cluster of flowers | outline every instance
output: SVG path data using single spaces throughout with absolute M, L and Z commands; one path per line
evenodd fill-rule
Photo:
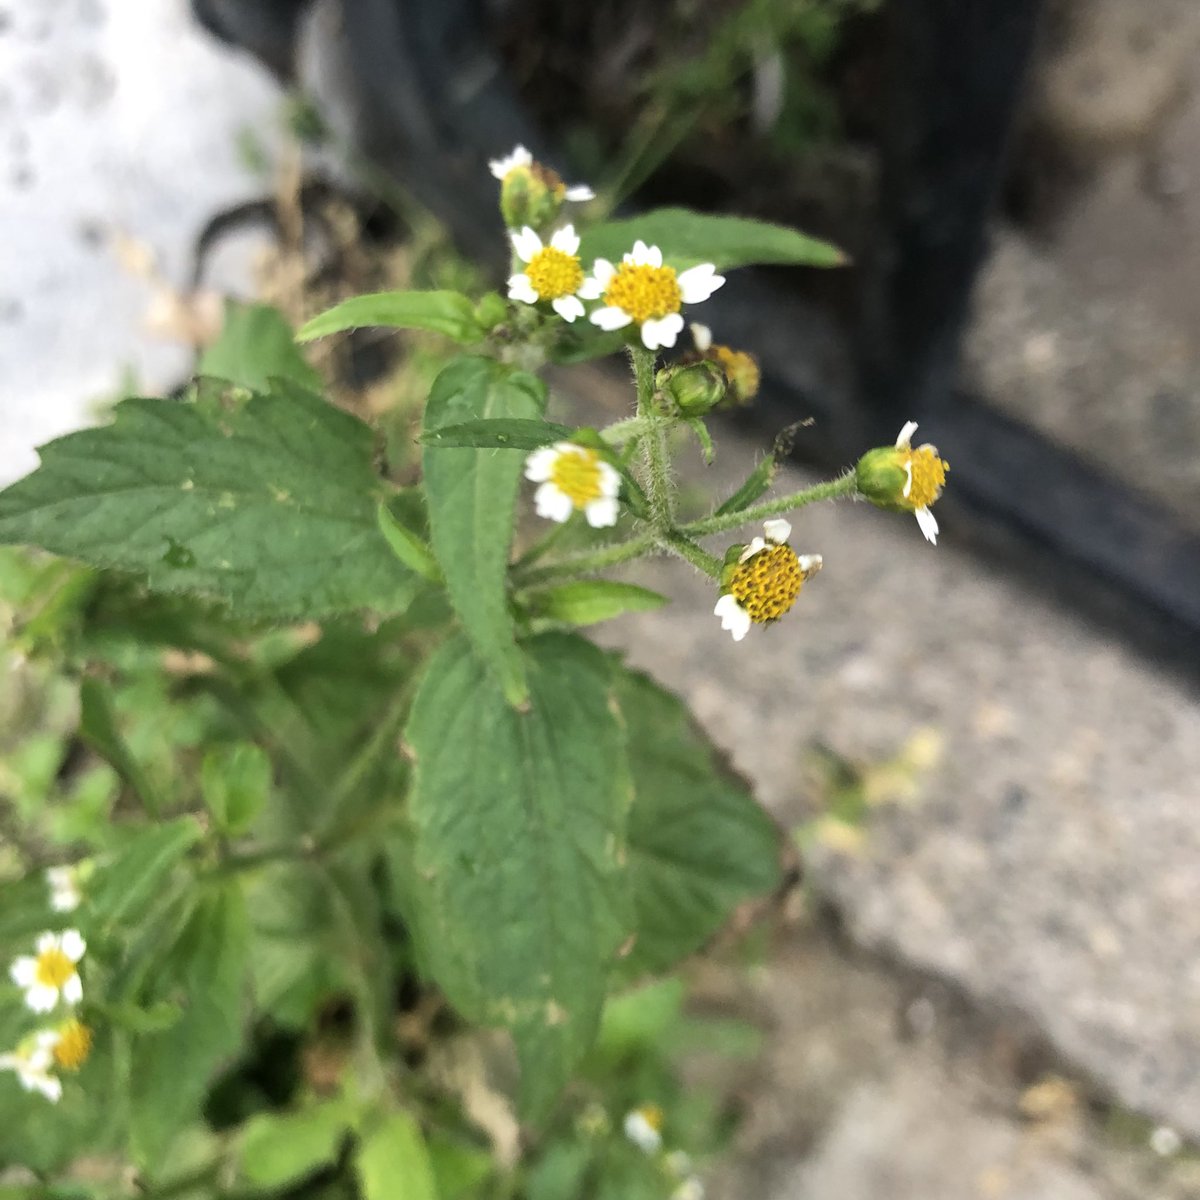
M 52 1013 L 60 1004 L 71 1011 L 82 1001 L 83 989 L 78 969 L 87 945 L 77 929 L 67 929 L 59 933 L 45 932 L 36 939 L 34 955 L 16 957 L 10 968 L 10 978 L 24 991 L 27 1008 L 40 1015 Z M 71 1012 L 60 1023 L 32 1032 L 11 1052 L 0 1055 L 0 1070 L 12 1070 L 25 1090 L 38 1092 L 54 1103 L 62 1097 L 63 1084 L 54 1069 L 77 1071 L 91 1053 L 92 1031 Z M 59 866 L 46 872 L 53 910 L 60 913 L 73 911 L 81 901 L 77 868 Z
M 626 1138 L 648 1155 L 656 1156 L 661 1153 L 663 1144 L 662 1133 L 664 1114 L 659 1105 L 645 1104 L 629 1112 L 624 1119 L 623 1127 Z M 662 1155 L 663 1166 L 671 1179 L 679 1181 L 670 1196 L 670 1200 L 703 1200 L 705 1193 L 703 1182 L 694 1171 L 691 1159 L 684 1151 L 674 1150 Z

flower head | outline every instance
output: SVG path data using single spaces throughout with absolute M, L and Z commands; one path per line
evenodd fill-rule
M 39 936 L 36 943 L 37 956 L 20 956 L 11 964 L 10 973 L 12 980 L 20 987 L 25 988 L 26 1005 L 35 1012 L 48 1012 L 56 1006 L 60 997 L 69 1005 L 77 1004 L 82 997 L 82 984 L 76 965 L 84 955 L 86 944 L 77 930 L 70 929 L 60 934 L 48 932 Z
M 25 1091 L 38 1091 L 52 1102 L 57 1102 L 62 1096 L 62 1082 L 50 1073 L 54 1059 L 52 1045 L 53 1034 L 49 1031 L 43 1031 L 27 1039 L 11 1053 L 0 1055 L 0 1070 L 12 1070 Z
M 535 161 L 529 151 L 519 144 L 510 154 L 489 162 L 489 168 L 493 176 L 501 181 L 501 209 L 507 226 L 511 229 L 525 225 L 542 226 L 553 220 L 565 201 L 585 201 L 594 198 L 594 191 L 586 185 L 567 186 L 555 171 Z
M 50 900 L 52 909 L 57 912 L 70 912 L 77 908 L 81 902 L 82 898 L 78 868 L 73 866 L 57 866 L 46 869 L 45 877 L 51 893 Z
M 593 449 L 571 442 L 559 442 L 532 452 L 526 461 L 525 478 L 540 484 L 535 494 L 535 504 L 538 515 L 560 522 L 566 521 L 575 509 L 583 510 L 589 525 L 598 528 L 616 525 L 619 509 L 617 497 L 620 489 L 620 475 L 612 465 L 604 461 Z
M 876 448 L 863 455 L 856 467 L 856 480 L 859 493 L 883 509 L 914 512 L 925 539 L 936 546 L 939 524 L 929 508 L 942 495 L 949 464 L 941 458 L 933 445 L 925 444 L 913 449 L 910 438 L 919 426 L 911 421 L 904 425 L 893 447 Z
M 721 618 L 722 628 L 730 632 L 735 641 L 743 640 L 752 623 L 770 623 L 776 621 L 792 607 L 805 581 L 822 568 L 821 555 L 798 556 L 787 543 L 792 528 L 786 520 L 778 519 L 764 522 L 764 537 L 756 537 L 746 546 L 733 548 L 727 558 L 727 564 L 722 580 L 723 592 L 714 609 L 714 614 Z
M 626 1137 L 647 1154 L 655 1154 L 661 1147 L 662 1141 L 661 1133 L 664 1121 L 664 1113 L 658 1105 L 647 1104 L 630 1111 L 625 1117 L 623 1127 Z
M 690 328 L 697 354 L 702 358 L 716 363 L 723 371 L 727 386 L 727 397 L 734 404 L 741 405 L 748 404 L 758 393 L 762 375 L 757 362 L 750 353 L 713 342 L 711 330 L 703 324 L 691 323 Z
M 708 299 L 726 280 L 716 273 L 713 263 L 700 264 L 680 273 L 663 264 L 661 249 L 638 240 L 620 264 L 615 265 L 605 259 L 597 259 L 579 294 L 586 299 L 603 299 L 604 304 L 590 315 L 590 320 L 608 332 L 638 324 L 643 344 L 649 349 L 672 347 L 683 328 L 682 305 L 698 303 Z
M 510 298 L 529 304 L 548 301 L 557 314 L 570 323 L 584 315 L 584 306 L 578 295 L 585 278 L 577 252 L 581 241 L 570 224 L 553 233 L 549 246 L 545 246 L 536 232 L 528 226 L 511 235 L 515 253 L 526 266 L 524 272 L 510 276 L 508 294 Z

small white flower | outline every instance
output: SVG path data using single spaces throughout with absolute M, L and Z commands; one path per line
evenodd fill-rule
M 508 297 L 529 304 L 548 301 L 559 316 L 570 323 L 584 315 L 585 310 L 579 296 L 584 280 L 584 274 L 577 253 L 580 241 L 572 225 L 568 224 L 553 234 L 548 247 L 544 246 L 538 234 L 529 225 L 510 235 L 516 256 L 527 265 L 524 272 L 512 275 L 508 281 Z
M 45 876 L 51 895 L 50 900 L 52 909 L 57 912 L 71 912 L 81 904 L 82 896 L 79 884 L 78 868 L 71 866 L 57 866 L 46 869 Z
M 624 1119 L 623 1127 L 626 1138 L 647 1154 L 657 1153 L 662 1144 L 661 1129 L 663 1121 L 663 1115 L 661 1109 L 654 1105 L 644 1105 L 629 1112 Z
M 905 452 L 904 465 L 906 480 L 902 493 L 904 500 L 910 504 L 922 533 L 931 544 L 936 545 L 939 525 L 929 506 L 941 495 L 948 464 L 939 457 L 936 447 L 926 443 L 913 451 L 910 440 L 918 427 L 916 422 L 910 421 L 905 423 L 895 443 L 896 449 Z M 914 482 L 914 466 L 917 472 L 916 481 L 917 494 L 913 496 Z
M 720 618 L 722 629 L 730 632 L 735 641 L 742 641 L 754 622 L 767 623 L 777 620 L 790 609 L 805 582 L 822 567 L 821 555 L 796 555 L 787 543 L 791 533 L 790 523 L 783 518 L 764 521 L 764 535 L 754 537 L 742 550 L 733 568 L 727 568 L 721 583 L 728 589 L 719 597 L 713 613 Z
M 639 326 L 643 344 L 650 350 L 673 347 L 685 323 L 680 311 L 683 304 L 696 304 L 708 299 L 726 281 L 709 262 L 678 273 L 671 266 L 664 266 L 661 249 L 638 240 L 617 266 L 602 257 L 595 260 L 591 274 L 578 293 L 583 299 L 604 299 L 604 305 L 591 313 L 590 320 L 606 331 L 614 331 L 635 323 Z
M 62 1082 L 50 1073 L 53 1062 L 53 1047 L 56 1036 L 52 1031 L 43 1031 L 28 1040 L 14 1052 L 0 1055 L 0 1070 L 10 1070 L 14 1072 L 21 1086 L 27 1091 L 38 1091 L 49 1100 L 56 1103 L 62 1096 Z
M 670 1200 L 704 1200 L 705 1190 L 702 1181 L 696 1176 L 692 1176 L 685 1180 L 672 1192 Z
M 521 168 L 530 168 L 534 166 L 534 160 L 530 152 L 522 145 L 517 145 L 511 153 L 498 159 L 489 161 L 489 170 L 494 177 L 502 181 L 514 170 Z M 592 188 L 584 184 L 564 185 L 554 172 L 539 167 L 544 182 L 553 189 L 561 187 L 561 199 L 574 202 L 588 201 L 594 198 L 595 194 Z
M 567 521 L 575 509 L 583 509 L 588 524 L 596 529 L 616 525 L 619 513 L 618 497 L 621 483 L 619 472 L 590 448 L 570 442 L 561 442 L 535 451 L 526 459 L 525 478 L 541 484 L 534 495 L 537 515 L 559 522 Z
M 35 1012 L 49 1012 L 57 1005 L 60 996 L 67 1005 L 77 1005 L 82 997 L 82 984 L 76 966 L 85 953 L 86 943 L 77 930 L 69 929 L 61 934 L 43 933 L 36 941 L 37 956 L 20 956 L 11 964 L 10 973 L 13 982 L 25 989 L 26 1005 Z
M 492 175 L 501 181 L 513 170 L 519 167 L 529 167 L 534 162 L 531 153 L 522 145 L 518 144 L 511 153 L 498 159 L 489 161 L 489 168 Z

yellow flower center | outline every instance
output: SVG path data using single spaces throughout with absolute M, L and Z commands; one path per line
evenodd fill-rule
M 53 1055 L 56 1062 L 63 1070 L 77 1071 L 88 1058 L 92 1044 L 92 1034 L 89 1028 L 77 1020 L 72 1019 L 59 1028 L 59 1040 L 53 1046 Z
M 550 481 L 571 500 L 575 508 L 582 508 L 603 497 L 602 478 L 599 459 L 594 451 L 586 448 L 560 453 L 555 460 L 550 475 Z
M 728 384 L 737 403 L 745 403 L 757 395 L 760 384 L 760 370 L 755 359 L 749 353 L 734 350 L 725 345 L 713 345 L 708 353 L 723 369 Z
M 929 506 L 940 496 L 945 484 L 946 473 L 949 469 L 949 464 L 938 456 L 936 450 L 931 446 L 926 445 L 911 451 L 908 460 L 911 465 L 912 483 L 906 502 L 915 510 Z
M 61 989 L 76 971 L 75 964 L 59 947 L 55 946 L 47 949 L 38 955 L 36 962 L 36 982 L 41 986 Z
M 640 1107 L 637 1111 L 649 1127 L 658 1133 L 662 1132 L 664 1121 L 664 1112 L 660 1106 L 653 1104 L 648 1104 Z
M 579 258 L 551 246 L 537 251 L 524 269 L 534 290 L 542 300 L 552 300 L 574 294 L 583 282 L 583 273 Z
M 789 545 L 774 545 L 763 549 L 736 567 L 728 581 L 727 587 L 754 623 L 765 623 L 777 620 L 791 608 L 803 585 L 804 575 L 797 556 Z
M 604 295 L 605 304 L 622 309 L 639 324 L 649 319 L 657 319 L 680 311 L 682 299 L 674 268 L 622 263 L 610 281 Z

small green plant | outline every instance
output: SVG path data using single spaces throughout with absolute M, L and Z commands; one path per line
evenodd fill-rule
M 561 209 L 589 198 L 519 149 L 493 165 L 515 261 L 507 297 L 436 291 L 360 295 L 307 323 L 301 342 L 364 325 L 434 331 L 465 348 L 436 375 L 424 409 L 420 484 L 392 483 L 377 430 L 331 404 L 277 312 L 236 306 L 184 399 L 124 399 L 110 423 L 47 444 L 39 470 L 0 493 L 0 542 L 34 548 L 0 558 L 8 732 L 1 734 L 0 950 L 9 966 L 0 1000 L 0 1164 L 62 1196 L 514 1197 L 699 1197 L 703 1188 L 690 1158 L 718 1147 L 727 1122 L 710 1100 L 685 1093 L 671 1072 L 677 1034 L 688 1027 L 677 982 L 643 986 L 705 945 L 737 904 L 776 885 L 779 831 L 717 759 L 677 698 L 580 635 L 578 628 L 667 600 L 602 572 L 651 554 L 678 555 L 712 579 L 714 612 L 736 640 L 788 613 L 821 560 L 792 550 L 788 514 L 818 500 L 859 496 L 916 514 L 930 542 L 946 464 L 910 433 L 829 482 L 771 498 L 774 455 L 707 515 L 683 516 L 672 470 L 673 431 L 690 430 L 710 456 L 709 412 L 757 385 L 754 362 L 696 330 L 696 351 L 659 366 L 684 332 L 683 308 L 702 305 L 730 269 L 751 263 L 838 264 L 839 252 L 790 229 L 672 209 L 574 231 Z M 635 386 L 630 414 L 602 430 L 550 421 L 541 367 L 627 352 Z M 524 476 L 550 532 L 513 553 Z M 763 533 L 714 553 L 701 543 L 761 521 Z

